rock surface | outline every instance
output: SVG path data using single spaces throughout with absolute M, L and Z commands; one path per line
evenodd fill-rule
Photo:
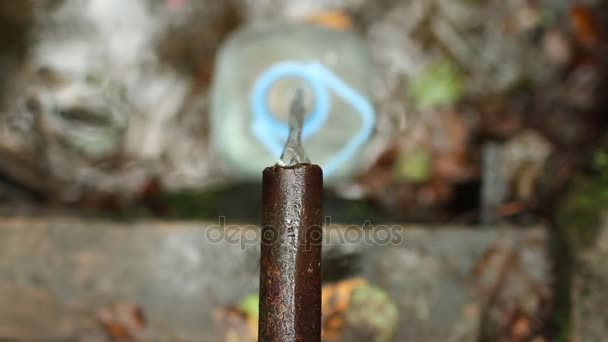
M 219 307 L 233 305 L 248 294 L 258 292 L 258 231 L 256 226 L 225 226 L 223 231 L 209 223 L 183 222 L 170 223 L 154 222 L 131 224 L 58 219 L 14 219 L 0 220 L 0 338 L 38 339 L 43 338 L 104 340 L 104 335 L 110 331 L 119 336 L 142 340 L 156 339 L 194 341 L 216 341 L 217 323 L 213 316 Z M 360 276 L 384 290 L 397 305 L 400 319 L 395 341 L 477 341 L 482 333 L 481 325 L 493 321 L 502 299 L 509 296 L 496 285 L 497 279 L 524 278 L 542 288 L 549 288 L 549 261 L 546 255 L 547 236 L 544 228 L 531 228 L 526 230 L 498 229 L 471 229 L 460 227 L 433 229 L 411 226 L 375 227 L 376 234 L 365 235 L 360 228 L 332 225 L 325 228 L 324 265 L 323 277 L 326 283 Z M 501 250 L 512 258 L 526 260 L 527 273 L 505 264 L 495 250 Z M 372 236 L 376 242 L 372 244 L 364 236 Z
M 608 216 L 604 214 L 600 230 L 592 246 L 578 253 L 573 270 L 572 293 L 572 341 L 578 342 L 587 341 L 603 341 L 608 334 L 608 295 L 606 291 L 608 287 L 608 270 L 605 263 L 608 257 Z

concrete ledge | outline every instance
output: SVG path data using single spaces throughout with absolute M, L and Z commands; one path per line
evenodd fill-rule
M 99 334 L 98 312 L 110 303 L 133 303 L 140 306 L 146 318 L 145 336 L 160 340 L 217 341 L 213 312 L 218 306 L 233 304 L 248 294 L 258 292 L 259 244 L 229 243 L 225 238 L 218 242 L 209 232 L 218 232 L 214 224 L 193 222 L 141 222 L 129 224 L 56 218 L 40 219 L 0 219 L 0 338 L 43 338 L 74 339 Z M 476 341 L 481 332 L 480 321 L 491 323 L 483 329 L 500 329 L 491 325 L 501 300 L 510 300 L 500 290 L 512 274 L 515 280 L 525 276 L 521 291 L 533 293 L 526 286 L 548 288 L 551 280 L 549 260 L 547 256 L 547 232 L 541 227 L 525 229 L 472 229 L 461 227 L 388 227 L 385 231 L 402 238 L 383 245 L 357 240 L 355 227 L 327 226 L 327 243 L 324 247 L 324 279 L 329 282 L 359 275 L 385 289 L 399 307 L 400 327 L 397 333 L 399 341 Z M 517 300 L 541 302 L 541 295 L 531 294 Z M 257 229 L 250 225 L 250 235 Z M 344 239 L 349 230 L 352 238 Z M 514 256 L 519 262 L 512 266 Z

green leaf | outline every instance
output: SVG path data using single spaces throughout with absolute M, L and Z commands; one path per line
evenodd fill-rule
M 258 294 L 251 294 L 246 297 L 239 303 L 238 308 L 244 312 L 248 315 L 256 318 L 257 320 L 259 317 L 259 298 Z
M 428 180 L 431 175 L 431 164 L 432 158 L 430 153 L 422 148 L 408 153 L 402 153 L 396 162 L 394 171 L 397 179 L 417 183 L 422 183 Z
M 452 63 L 446 61 L 442 61 L 429 66 L 420 73 L 417 77 L 413 79 L 410 85 L 411 96 L 417 108 L 423 110 L 451 105 L 460 100 L 464 92 L 464 81 L 462 75 L 456 66 Z

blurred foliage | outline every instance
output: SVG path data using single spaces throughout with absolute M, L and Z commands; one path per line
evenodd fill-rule
M 396 304 L 391 300 L 385 291 L 377 287 L 366 284 L 353 291 L 350 301 L 350 306 L 346 314 L 346 318 L 350 325 L 361 328 L 366 328 L 374 333 L 374 342 L 386 342 L 391 341 L 397 328 L 399 314 Z
M 218 206 L 218 200 L 222 193 L 222 189 L 216 189 L 207 191 L 193 192 L 187 191 L 167 193 L 168 194 L 163 195 L 163 201 L 168 206 L 169 216 L 173 218 L 186 219 L 212 218 L 220 216 L 220 209 Z
M 580 177 L 574 180 L 572 184 L 569 192 L 566 196 L 561 208 L 557 214 L 557 221 L 562 228 L 567 240 L 571 243 L 575 249 L 581 248 L 587 246 L 593 242 L 598 231 L 599 227 L 600 215 L 608 206 L 608 149 L 603 148 L 594 153 L 592 164 L 592 172 L 590 177 Z
M 600 231 L 601 215 L 608 207 L 608 148 L 604 147 L 599 149 L 591 156 L 591 163 L 590 174 L 580 176 L 572 180 L 556 213 L 556 218 L 558 233 L 556 249 L 559 253 L 556 255 L 557 261 L 557 268 L 556 297 L 557 301 L 553 321 L 559 333 L 556 337 L 556 341 L 570 341 L 572 332 L 571 319 L 572 304 L 571 300 L 572 292 L 572 275 L 574 271 L 574 260 L 580 251 L 592 245 Z
M 397 179 L 417 183 L 422 183 L 428 180 L 431 175 L 431 164 L 432 158 L 429 151 L 422 149 L 418 149 L 408 153 L 402 153 L 396 162 L 394 171 Z
M 239 303 L 238 308 L 246 314 L 247 316 L 255 318 L 256 320 L 259 319 L 259 294 L 251 294 L 247 296 Z
M 441 61 L 430 65 L 423 70 L 417 77 L 412 80 L 411 87 L 411 96 L 417 108 L 423 110 L 432 109 L 438 107 L 447 106 L 455 103 L 463 96 L 464 90 L 464 79 L 458 68 L 452 63 L 448 61 Z

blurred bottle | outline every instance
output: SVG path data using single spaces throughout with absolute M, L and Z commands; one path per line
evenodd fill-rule
M 246 27 L 228 39 L 218 55 L 212 91 L 212 140 L 214 148 L 235 176 L 247 179 L 259 179 L 260 170 L 278 161 L 288 134 L 287 119 L 290 104 L 297 89 L 303 89 L 306 112 L 302 135 L 304 148 L 311 161 L 323 167 L 325 178 L 331 181 L 348 178 L 357 170 L 360 151 L 369 138 L 374 128 L 375 116 L 370 100 L 370 81 L 372 73 L 372 62 L 367 46 L 352 32 L 335 30 L 304 23 L 270 23 L 266 22 Z

